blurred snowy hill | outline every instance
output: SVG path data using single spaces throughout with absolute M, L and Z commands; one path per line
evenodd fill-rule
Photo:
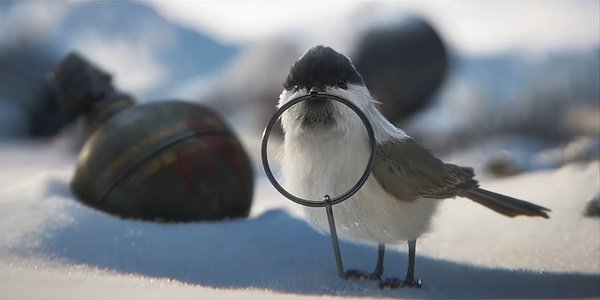
M 169 87 L 176 86 L 192 77 L 201 76 L 208 76 L 223 67 L 239 53 L 239 46 L 225 45 L 208 36 L 197 31 L 174 24 L 165 19 L 152 8 L 142 3 L 124 1 L 115 3 L 99 1 L 97 2 L 83 2 L 73 6 L 57 31 L 56 41 L 60 45 L 64 45 L 61 50 L 66 51 L 74 48 L 87 55 L 117 75 L 117 81 L 133 72 L 145 73 L 148 77 L 146 83 L 140 79 L 136 86 L 123 86 L 124 89 L 131 89 L 138 94 L 137 88 L 141 88 L 140 97 L 156 99 L 169 96 Z M 127 79 L 122 79 L 125 85 Z
M 482 56 L 459 56 L 454 58 L 450 74 L 443 90 L 439 93 L 437 101 L 431 108 L 402 125 L 412 134 L 421 136 L 435 148 L 442 146 L 465 144 L 490 135 L 512 133 L 532 135 L 551 140 L 583 135 L 594 137 L 600 135 L 600 124 L 593 122 L 598 116 L 600 93 L 600 46 L 578 51 L 549 51 L 545 54 L 534 57 L 513 52 Z M 577 114 L 578 121 L 573 119 L 573 114 Z M 587 110 L 587 114 L 580 111 Z
M 38 3 L 14 1 L 0 6 L 0 11 L 3 21 L 0 37 L 0 48 L 14 48 L 29 44 L 35 45 L 53 54 L 52 59 L 58 59 L 73 50 L 80 51 L 110 72 L 116 74 L 117 84 L 143 98 L 159 98 L 167 95 L 167 87 L 181 83 L 193 76 L 206 75 L 222 67 L 238 54 L 240 47 L 233 45 L 225 45 L 209 36 L 166 20 L 151 7 L 143 3 L 127 1 L 112 2 L 100 1 L 66 2 L 46 2 Z M 46 10 L 50 12 L 45 14 L 46 24 L 41 24 L 37 16 L 42 14 Z
M 71 51 L 78 51 L 114 75 L 114 80 L 117 86 L 132 93 L 143 101 L 168 98 L 173 94 L 172 89 L 192 79 L 207 78 L 226 65 L 240 53 L 240 46 L 226 45 L 201 32 L 172 23 L 161 16 L 152 8 L 144 3 L 124 1 L 114 2 L 101 1 L 87 2 L 32 2 L 10 1 L 0 4 L 0 136 L 47 135 L 54 133 L 66 122 L 65 117 L 58 117 L 53 120 L 48 120 L 59 113 L 46 89 L 45 76 L 58 61 Z

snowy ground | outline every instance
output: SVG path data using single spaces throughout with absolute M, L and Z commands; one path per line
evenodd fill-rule
M 463 199 L 447 200 L 438 213 L 433 230 L 417 242 L 417 275 L 423 279 L 424 289 L 379 290 L 375 282 L 342 280 L 337 277 L 329 238 L 313 231 L 302 219 L 301 208 L 278 195 L 262 175 L 258 175 L 254 206 L 250 219 L 211 223 L 181 224 L 161 224 L 119 219 L 88 208 L 74 201 L 68 186 L 75 158 L 55 144 L 29 142 L 0 145 L 0 292 L 0 299 L 306 299 L 370 297 L 375 298 L 543 298 L 600 297 L 600 219 L 581 217 L 585 205 L 600 189 L 600 163 L 571 164 L 558 170 L 527 174 L 509 179 L 483 182 L 484 187 L 534 201 L 553 210 L 550 220 L 522 218 L 510 219 L 497 215 Z M 343 243 L 342 252 L 346 267 L 371 269 L 375 262 L 377 248 Z M 387 276 L 403 276 L 406 263 L 405 246 L 390 248 L 385 264 Z

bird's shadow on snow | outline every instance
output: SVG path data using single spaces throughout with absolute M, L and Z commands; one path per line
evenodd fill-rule
M 272 290 L 286 293 L 423 298 L 547 298 L 590 297 L 600 296 L 600 276 L 569 273 L 533 272 L 480 267 L 417 255 L 417 273 L 424 281 L 424 289 L 379 290 L 376 281 L 346 281 L 338 278 L 329 237 L 315 232 L 304 222 L 281 210 L 270 211 L 252 219 L 190 224 L 163 224 L 119 219 L 77 204 L 66 206 L 75 221 L 46 233 L 36 251 L 70 261 L 116 270 L 121 272 L 176 279 L 188 283 L 218 288 L 241 289 L 251 288 Z M 376 248 L 346 243 L 341 243 L 341 249 L 346 268 L 373 269 L 376 258 Z M 406 252 L 388 251 L 386 257 L 386 275 L 402 277 L 406 264 Z M 56 188 L 57 192 L 64 193 L 64 189 Z

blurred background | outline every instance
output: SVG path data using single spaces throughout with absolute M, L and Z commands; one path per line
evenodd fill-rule
M 64 143 L 75 153 L 84 138 L 78 132 L 75 118 L 61 113 L 46 82 L 46 74 L 68 53 L 76 51 L 113 76 L 117 88 L 134 96 L 139 103 L 181 99 L 205 104 L 225 117 L 243 141 L 252 157 L 257 158 L 260 132 L 273 111 L 289 67 L 307 49 L 318 44 L 330 46 L 351 57 L 365 77 L 371 90 L 377 89 L 384 107 L 394 111 L 386 114 L 391 120 L 433 151 L 457 163 L 472 165 L 486 174 L 505 176 L 531 170 L 557 167 L 569 161 L 598 159 L 600 124 L 600 5 L 598 1 L 456 2 L 259 2 L 73 1 L 1 1 L 0 6 L 0 138 L 3 145 L 32 138 Z M 418 70 L 433 66 L 438 77 L 416 97 L 385 96 L 386 91 L 405 86 L 415 86 L 428 79 L 426 74 L 406 70 L 402 62 L 388 60 L 402 53 L 420 63 L 409 67 Z M 440 39 L 439 54 L 410 49 L 411 34 Z M 405 111 L 393 104 L 419 102 Z M 394 44 L 395 37 L 408 43 Z M 373 61 L 373 54 L 386 58 Z M 431 57 L 444 58 L 433 63 Z M 423 27 L 434 31 L 423 33 Z

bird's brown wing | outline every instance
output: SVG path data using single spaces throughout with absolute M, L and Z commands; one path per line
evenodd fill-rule
M 440 199 L 455 197 L 461 189 L 477 188 L 478 184 L 474 178 L 474 173 L 472 169 L 445 163 L 435 157 L 426 149 L 419 145 L 410 138 L 390 140 L 379 144 L 373 172 L 375 178 L 385 191 L 400 201 L 412 202 L 421 197 Z

